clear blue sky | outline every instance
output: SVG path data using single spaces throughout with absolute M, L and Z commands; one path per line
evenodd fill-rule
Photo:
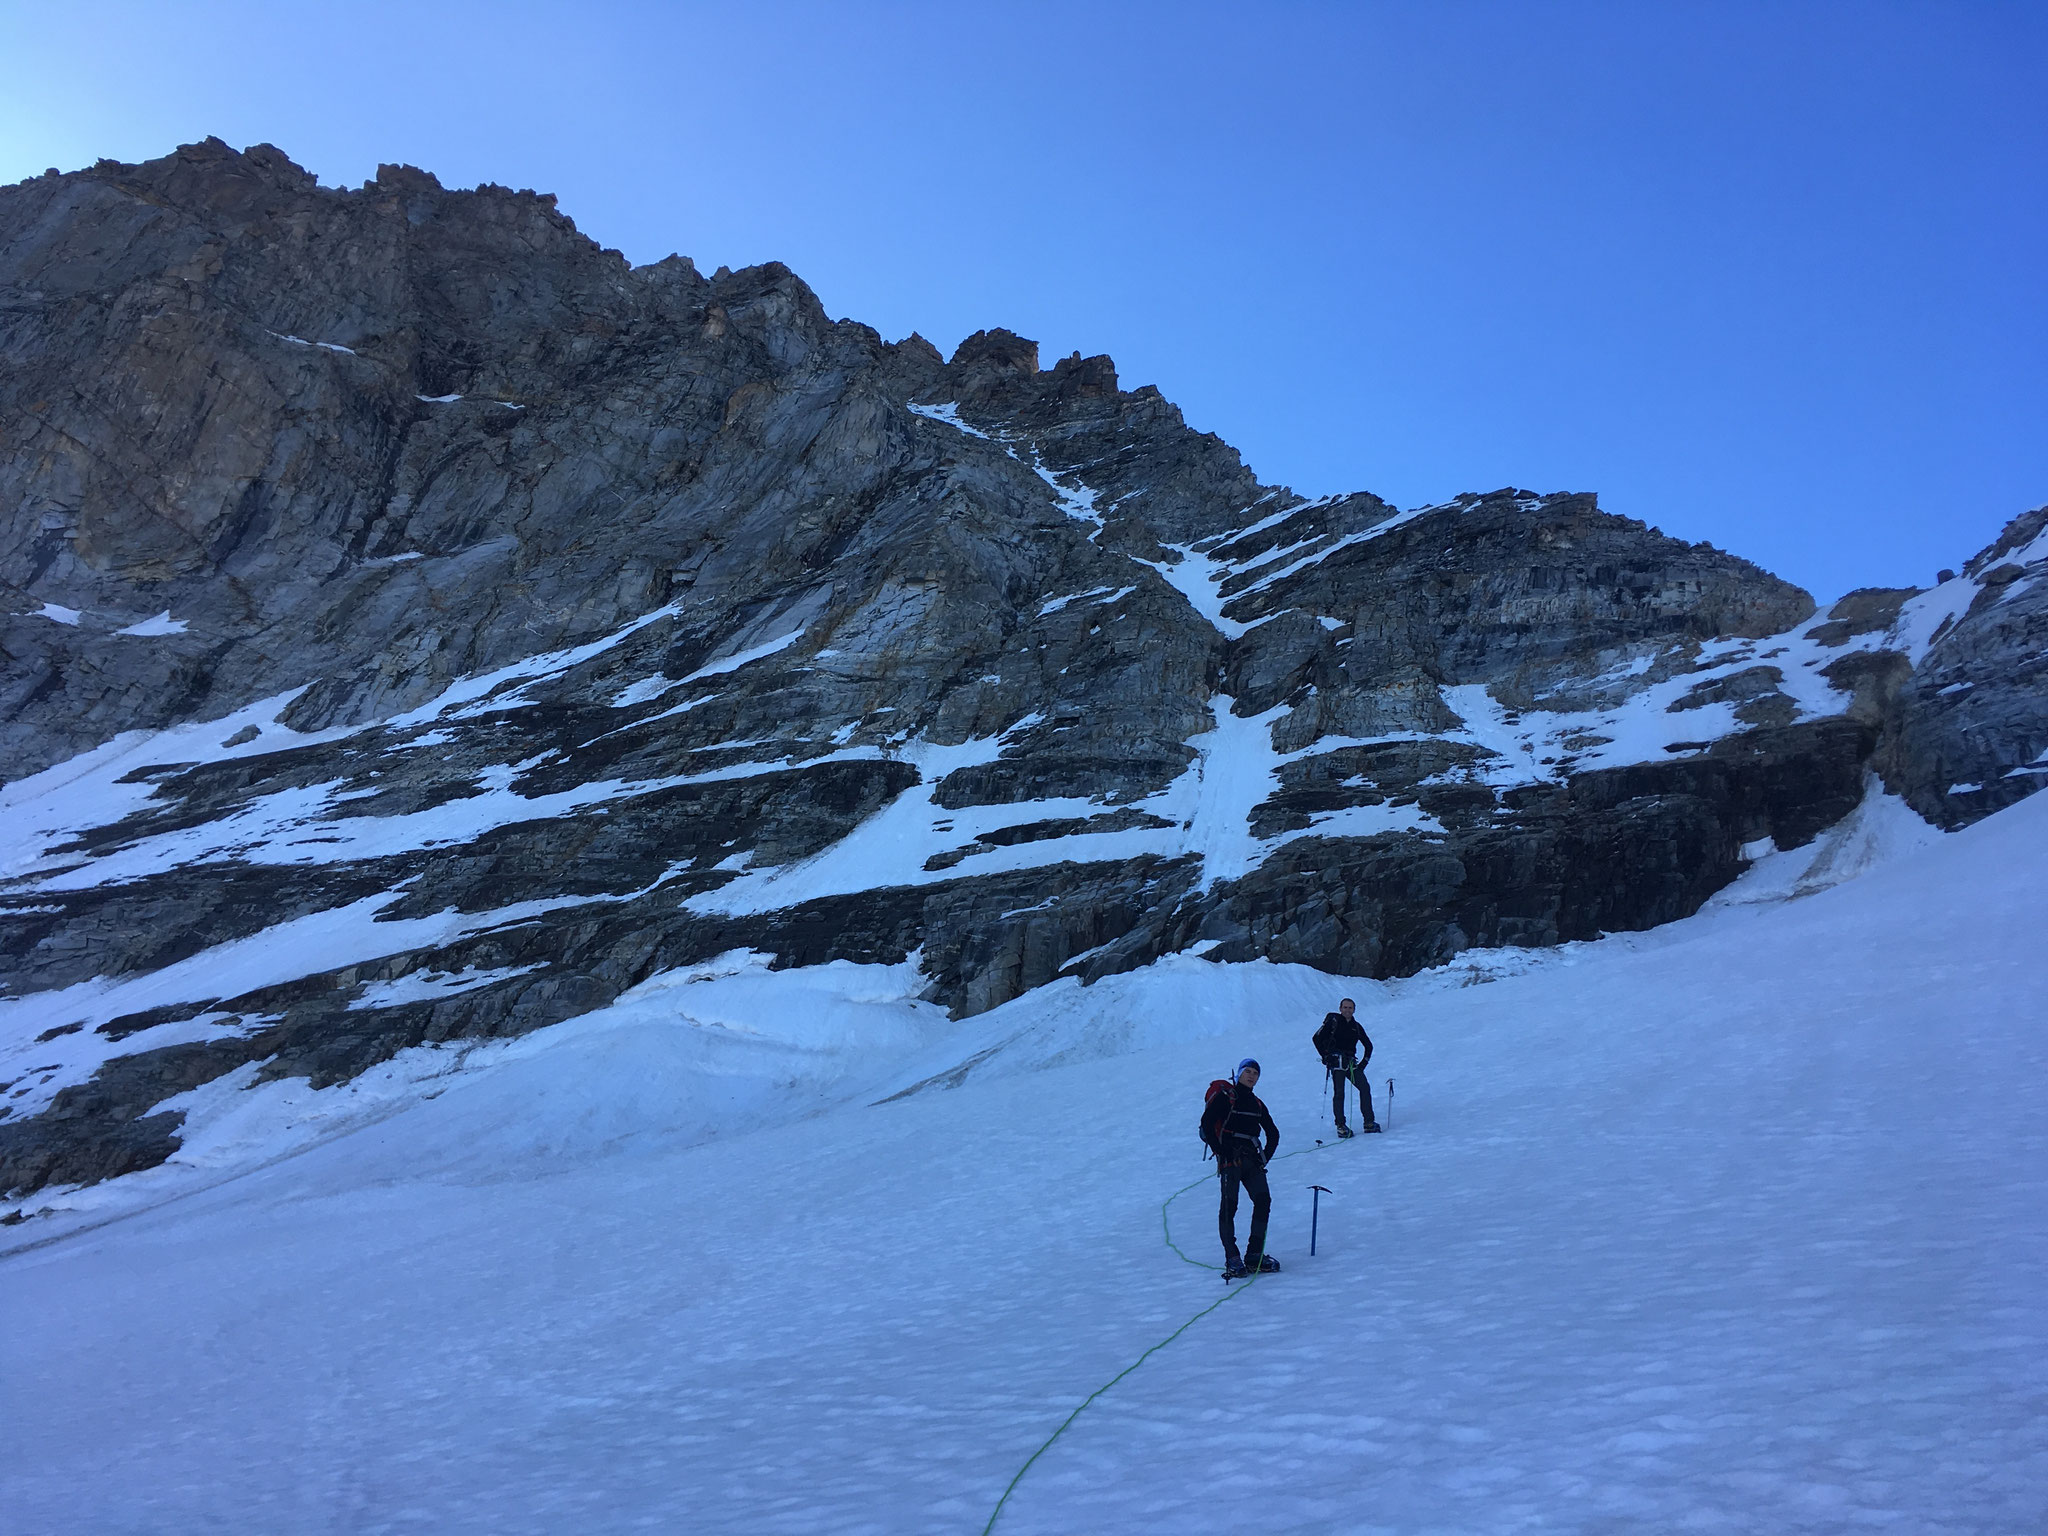
M 780 258 L 808 279 L 831 312 L 950 346 L 973 328 L 1006 324 L 1058 352 L 1113 353 L 1126 386 L 1150 382 L 1240 449 L 1260 475 L 1310 493 L 1366 487 L 1406 506 L 1495 485 L 1597 490 L 1608 508 L 1755 558 L 1826 597 L 1857 584 L 1927 583 L 2048 491 L 2048 5 L 1988 4 L 1034 5 L 25 4 L 0 1 L 0 181 L 109 158 L 146 159 L 204 135 L 278 145 L 329 183 L 360 183 L 381 160 L 418 163 L 454 186 L 489 181 L 556 192 L 583 229 L 641 263 L 680 250 L 708 269 Z

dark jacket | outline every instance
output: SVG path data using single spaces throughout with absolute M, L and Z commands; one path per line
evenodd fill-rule
M 1206 1104 L 1201 1120 L 1202 1138 L 1216 1150 L 1219 1163 L 1234 1165 L 1262 1165 L 1273 1157 L 1279 1143 L 1279 1132 L 1266 1107 L 1251 1089 L 1234 1082 L 1227 1092 L 1219 1092 Z M 1260 1142 L 1262 1132 L 1266 1141 L 1262 1151 Z
M 1312 1043 L 1327 1065 L 1342 1067 L 1369 1063 L 1373 1050 L 1372 1042 L 1355 1017 L 1347 1021 L 1339 1011 L 1326 1014 L 1322 1024 L 1312 1037 Z M 1353 1053 L 1361 1045 L 1363 1049 L 1363 1056 L 1354 1060 Z

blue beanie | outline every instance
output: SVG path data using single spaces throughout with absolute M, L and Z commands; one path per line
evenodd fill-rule
M 1244 1058 L 1238 1065 L 1235 1076 L 1240 1076 L 1247 1067 L 1258 1068 L 1260 1064 L 1253 1058 Z

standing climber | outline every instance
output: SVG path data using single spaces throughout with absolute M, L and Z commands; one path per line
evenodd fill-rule
M 1219 1229 L 1226 1260 L 1223 1277 L 1227 1281 L 1260 1272 L 1277 1272 L 1281 1266 L 1264 1250 L 1272 1200 L 1265 1170 L 1277 1149 L 1280 1134 L 1269 1112 L 1253 1091 L 1261 1073 L 1257 1060 L 1248 1058 L 1240 1062 L 1233 1081 L 1213 1083 L 1200 1121 L 1201 1137 L 1216 1153 L 1221 1183 Z M 1252 1215 L 1244 1256 L 1240 1258 L 1234 1223 L 1240 1185 L 1252 1200 Z
M 1344 998 L 1337 1012 L 1328 1013 L 1311 1040 L 1329 1073 L 1333 1090 L 1333 1118 L 1339 1138 L 1350 1138 L 1353 1134 L 1345 1119 L 1345 1085 L 1348 1080 L 1358 1091 L 1363 1131 L 1370 1133 L 1382 1131 L 1375 1115 L 1366 1068 L 1373 1052 L 1372 1041 L 1356 1020 L 1354 999 Z M 1362 1045 L 1362 1058 L 1354 1054 Z

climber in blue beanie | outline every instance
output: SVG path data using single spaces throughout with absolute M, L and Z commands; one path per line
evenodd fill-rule
M 1270 1113 L 1254 1091 L 1261 1070 L 1255 1058 L 1241 1060 L 1233 1080 L 1211 1082 L 1201 1121 L 1201 1138 L 1216 1154 L 1221 1185 L 1219 1229 L 1226 1260 L 1223 1277 L 1227 1281 L 1262 1272 L 1277 1272 L 1281 1266 L 1264 1250 L 1272 1200 L 1265 1170 L 1279 1145 L 1279 1134 Z M 1240 1185 L 1252 1200 L 1252 1216 L 1244 1255 L 1241 1259 L 1236 1240 L 1235 1221 Z

